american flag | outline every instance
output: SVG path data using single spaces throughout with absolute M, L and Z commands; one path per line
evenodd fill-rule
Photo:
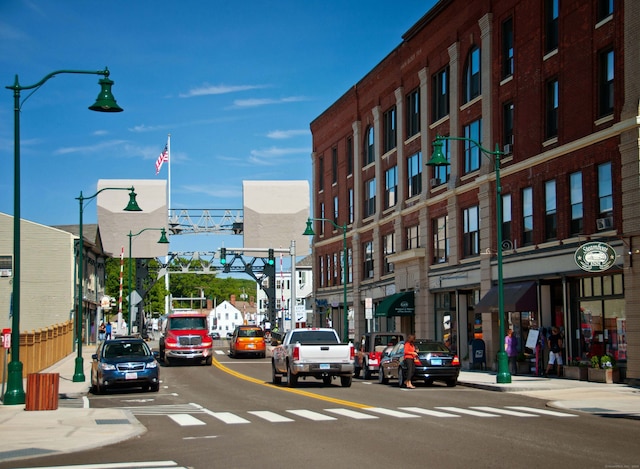
M 169 161 L 169 156 L 168 145 L 165 145 L 164 149 L 160 155 L 159 156 L 155 164 L 156 168 L 156 175 L 159 174 L 161 168 L 163 163 Z

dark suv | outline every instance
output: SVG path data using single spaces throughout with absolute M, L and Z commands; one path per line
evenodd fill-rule
M 96 353 L 92 355 L 91 384 L 92 393 L 97 394 L 115 388 L 138 387 L 155 392 L 159 391 L 159 373 L 158 364 L 154 354 L 143 339 L 126 337 L 103 341 L 98 347 Z

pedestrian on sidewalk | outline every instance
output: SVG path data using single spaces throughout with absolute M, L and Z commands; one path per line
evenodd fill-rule
M 105 327 L 105 337 L 107 340 L 111 340 L 112 336 L 112 326 L 110 322 L 107 322 L 106 326 Z
M 101 321 L 98 332 L 99 334 L 99 341 L 101 341 L 101 342 L 105 340 L 106 331 L 106 327 L 104 323 L 104 321 Z
M 407 374 L 405 382 L 405 387 L 409 389 L 415 389 L 415 387 L 412 383 L 412 379 L 415 372 L 415 365 L 414 361 L 418 356 L 416 351 L 414 342 L 415 340 L 415 335 L 409 334 L 404 345 L 404 360 L 407 371 Z
M 551 334 L 548 338 L 549 358 L 548 364 L 545 373 L 546 377 L 554 365 L 556 365 L 556 376 L 559 377 L 563 363 L 562 357 L 563 341 L 562 336 L 561 336 L 557 327 L 553 326 Z
M 508 358 L 510 371 L 511 375 L 517 375 L 517 366 L 518 344 L 518 340 L 514 333 L 512 329 L 509 329 L 505 338 L 505 350 Z

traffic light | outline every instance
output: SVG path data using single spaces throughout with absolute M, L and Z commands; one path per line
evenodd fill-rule
M 275 264 L 274 249 L 270 248 L 268 251 L 268 265 L 272 266 L 273 265 Z
M 220 249 L 220 263 L 223 265 L 227 264 L 226 263 L 226 247 L 225 249 L 224 247 Z

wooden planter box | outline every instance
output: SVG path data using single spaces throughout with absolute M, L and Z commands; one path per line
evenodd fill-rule
M 589 368 L 582 366 L 563 366 L 563 373 L 565 378 L 578 380 L 583 381 L 588 381 L 588 372 Z
M 588 381 L 593 382 L 597 382 L 611 384 L 615 382 L 619 381 L 619 370 L 610 368 L 604 369 L 592 368 L 588 368 Z

